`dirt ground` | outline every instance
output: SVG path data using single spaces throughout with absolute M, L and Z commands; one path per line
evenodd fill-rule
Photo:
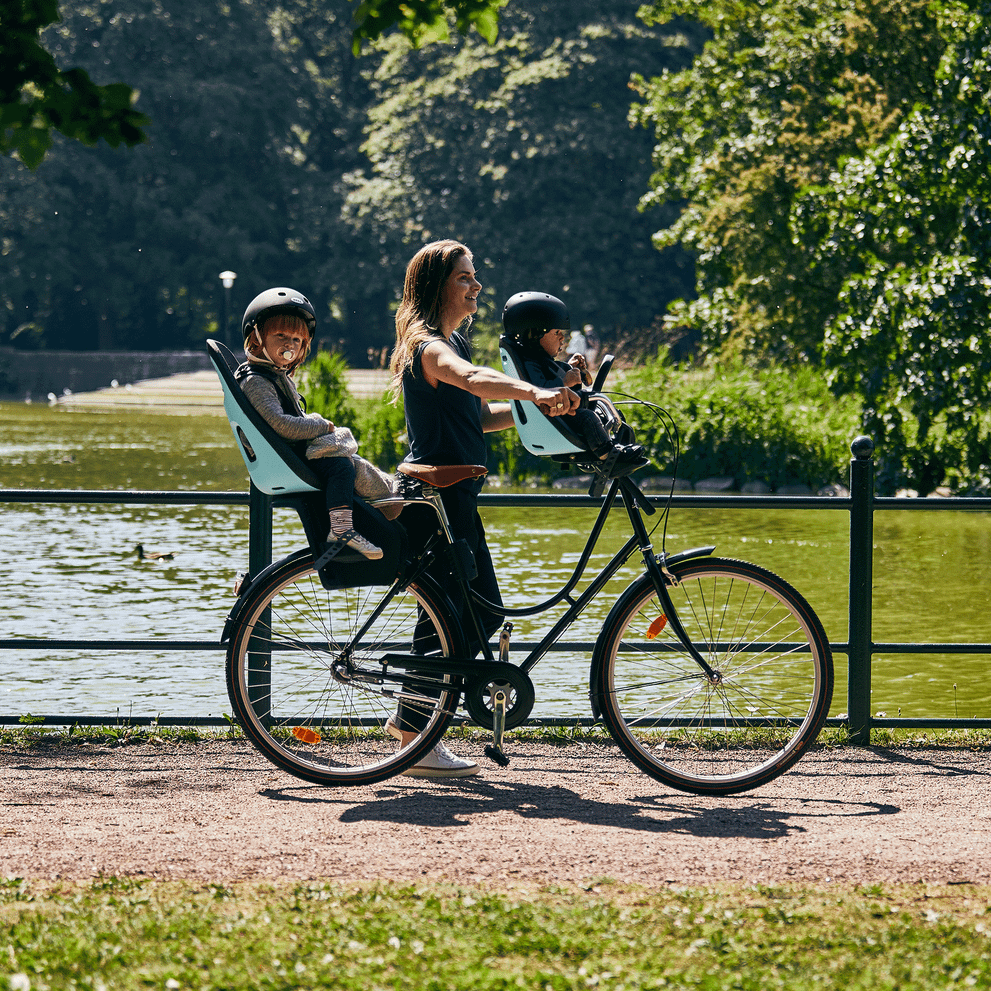
M 779 780 L 743 796 L 711 800 L 671 791 L 638 771 L 610 746 L 508 744 L 513 762 L 504 770 L 484 760 L 480 777 L 445 783 L 399 777 L 369 788 L 327 790 L 290 777 L 270 764 L 243 741 L 125 745 L 65 744 L 26 749 L 0 747 L 0 877 L 85 879 L 103 875 L 231 881 L 244 879 L 437 880 L 499 887 L 520 884 L 586 884 L 602 878 L 649 887 L 734 881 L 778 883 L 789 881 L 991 883 L 991 753 L 958 749 L 831 748 L 815 750 Z M 469 753 L 475 745 L 458 742 L 458 749 Z

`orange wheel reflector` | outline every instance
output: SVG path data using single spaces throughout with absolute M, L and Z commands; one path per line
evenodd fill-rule
M 650 625 L 646 634 L 646 638 L 650 640 L 654 639 L 664 628 L 667 624 L 667 618 L 664 614 L 660 614 Z
M 307 744 L 315 744 L 320 743 L 322 738 L 320 734 L 308 728 L 298 726 L 293 728 L 292 733 L 294 737 Z

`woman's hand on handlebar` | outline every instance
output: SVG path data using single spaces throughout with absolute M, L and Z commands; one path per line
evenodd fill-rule
M 579 408 L 581 398 L 573 391 L 565 386 L 555 389 L 539 389 L 538 394 L 534 401 L 543 412 L 551 416 L 558 416 L 570 414 Z

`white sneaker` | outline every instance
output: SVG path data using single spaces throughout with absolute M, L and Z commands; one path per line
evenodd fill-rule
M 382 549 L 368 540 L 356 531 L 352 529 L 341 535 L 333 535 L 333 539 L 343 543 L 350 548 L 357 551 L 365 557 L 371 560 L 381 559 L 383 555 Z
M 429 778 L 448 778 L 470 776 L 478 773 L 479 769 L 478 765 L 472 762 L 458 757 L 451 753 L 441 741 L 417 764 L 403 772 L 405 776 Z M 388 734 L 398 740 L 402 740 L 402 734 L 391 716 L 385 723 L 385 729 Z
M 457 757 L 448 750 L 443 742 L 439 742 L 419 763 L 401 773 L 406 776 L 424 778 L 450 778 L 470 776 L 478 773 L 479 768 L 476 763 Z

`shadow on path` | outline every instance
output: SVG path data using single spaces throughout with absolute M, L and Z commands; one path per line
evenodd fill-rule
M 298 802 L 343 806 L 339 819 L 341 823 L 377 822 L 436 828 L 478 825 L 477 818 L 498 813 L 510 813 L 527 820 L 565 820 L 584 825 L 657 833 L 679 833 L 702 837 L 729 837 L 771 839 L 806 830 L 802 820 L 893 815 L 901 811 L 897 806 L 868 801 L 854 802 L 835 800 L 787 800 L 787 805 L 799 801 L 802 807 L 794 811 L 778 807 L 783 803 L 764 800 L 743 800 L 747 803 L 715 808 L 694 807 L 686 803 L 650 797 L 605 802 L 584 797 L 566 788 L 514 783 L 479 782 L 446 783 L 444 793 L 419 789 L 411 791 L 387 786 L 380 789 L 373 800 L 356 803 L 329 794 L 315 785 L 261 790 L 261 796 L 275 802 Z

